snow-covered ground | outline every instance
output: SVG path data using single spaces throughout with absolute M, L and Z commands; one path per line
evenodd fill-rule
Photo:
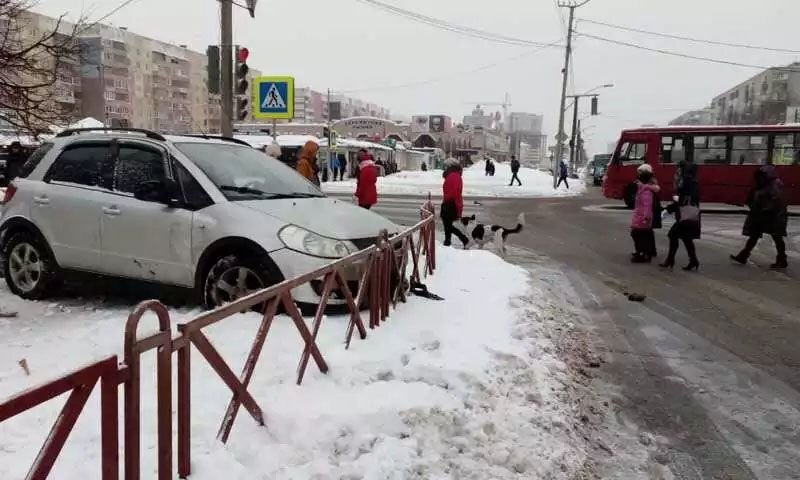
M 437 274 L 425 280 L 431 291 L 447 299 L 441 302 L 412 297 L 364 341 L 354 340 L 349 352 L 341 345 L 347 320 L 338 316 L 325 318 L 319 336 L 319 346 L 331 369 L 328 375 L 319 374 L 312 360 L 302 386 L 294 385 L 295 367 L 303 347 L 290 321 L 282 316 L 274 323 L 252 381 L 251 391 L 266 413 L 267 427 L 258 427 L 242 408 L 227 446 L 217 442 L 214 437 L 231 394 L 198 353 L 192 363 L 192 479 L 468 479 L 571 478 L 584 467 L 586 453 L 570 394 L 569 368 L 558 358 L 551 334 L 554 318 L 541 307 L 548 301 L 539 282 L 522 269 L 504 262 L 490 252 L 439 248 Z M 85 363 L 122 350 L 123 324 L 131 305 L 114 306 L 100 300 L 62 299 L 56 302 L 25 302 L 15 297 L 0 283 L 0 303 L 4 310 L 19 310 L 19 318 L 0 318 L 0 399 Z M 23 478 L 66 396 L 0 424 L 0 479 Z M 50 478 L 69 479 L 99 478 L 99 393 L 94 391 Z M 242 366 L 260 317 L 255 314 L 241 314 L 206 330 L 211 340 L 236 371 Z M 143 357 L 142 376 L 143 478 L 153 478 L 156 453 L 153 357 Z M 199 313 L 195 310 L 175 309 L 172 316 L 181 320 Z M 24 359 L 31 373 L 27 375 L 18 363 Z
M 496 173 L 494 177 L 485 176 L 483 162 L 478 163 L 464 170 L 463 177 L 464 185 L 463 194 L 467 196 L 488 197 L 547 197 L 579 195 L 585 191 L 585 184 L 580 180 L 571 178 L 569 191 L 563 185 L 557 190 L 553 190 L 553 177 L 544 172 L 528 168 L 521 168 L 519 174 L 523 186 L 508 186 L 511 176 L 510 166 L 506 163 L 496 163 Z M 442 170 L 431 170 L 426 172 L 418 171 L 401 172 L 378 179 L 378 193 L 390 195 L 426 195 L 430 193 L 434 196 L 442 196 Z M 355 179 L 350 179 L 340 182 L 326 182 L 321 185 L 324 192 L 331 193 L 353 193 L 355 189 Z

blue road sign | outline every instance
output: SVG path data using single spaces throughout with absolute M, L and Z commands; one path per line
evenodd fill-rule
M 253 110 L 252 115 L 254 119 L 292 119 L 294 116 L 294 77 L 269 77 L 265 76 L 254 79 L 252 89 L 252 94 L 253 98 L 252 105 Z

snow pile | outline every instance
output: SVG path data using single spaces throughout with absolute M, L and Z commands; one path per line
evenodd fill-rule
M 242 407 L 227 446 L 214 439 L 231 393 L 195 350 L 192 363 L 192 479 L 438 479 L 573 478 L 585 458 L 565 386 L 570 382 L 566 366 L 558 359 L 539 305 L 545 300 L 524 270 L 506 263 L 489 252 L 441 248 L 436 275 L 425 280 L 431 291 L 447 299 L 441 303 L 412 296 L 381 328 L 369 332 L 367 341 L 355 340 L 348 352 L 342 344 L 347 319 L 339 316 L 325 318 L 318 338 L 321 351 L 331 367 L 329 375 L 319 374 L 312 360 L 301 388 L 294 384 L 296 366 L 303 346 L 289 319 L 280 316 L 273 325 L 249 389 L 266 413 L 267 428 L 257 426 Z M 6 309 L 20 310 L 19 319 L 0 319 L 0 398 L 121 348 L 123 323 L 130 306 L 108 307 L 99 302 L 35 303 L 20 301 L 3 289 L 0 300 Z M 0 424 L 0 478 L 23 478 L 62 403 L 53 402 Z M 52 477 L 71 480 L 99 476 L 99 394 L 95 390 L 55 466 Z M 236 372 L 243 363 L 261 316 L 243 313 L 204 331 Z M 156 455 L 153 355 L 146 355 L 142 364 L 142 478 L 153 478 Z M 171 312 L 178 319 L 196 315 L 197 311 L 181 310 Z M 27 376 L 17 363 L 24 358 L 32 374 Z M 152 319 L 144 319 L 141 329 L 152 328 Z
M 570 180 L 570 191 L 563 186 L 557 190 L 553 190 L 553 177 L 547 173 L 524 167 L 520 169 L 519 176 L 523 186 L 508 186 L 511 176 L 509 163 L 496 163 L 496 174 L 492 177 L 486 176 L 483 162 L 478 163 L 464 170 L 464 195 L 476 197 L 549 197 L 578 195 L 585 190 L 585 185 L 579 180 Z M 442 170 L 430 170 L 425 172 L 419 171 L 402 172 L 379 178 L 377 186 L 379 194 L 396 195 L 426 195 L 430 193 L 435 196 L 442 196 Z M 327 182 L 322 184 L 323 191 L 327 193 L 353 193 L 355 189 L 355 178 L 340 182 Z

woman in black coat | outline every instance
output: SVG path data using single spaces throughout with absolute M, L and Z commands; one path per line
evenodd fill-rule
M 742 264 L 746 263 L 752 251 L 764 234 L 770 235 L 775 243 L 777 254 L 776 262 L 770 267 L 780 269 L 788 267 L 784 237 L 787 237 L 788 216 L 787 203 L 783 191 L 783 185 L 774 166 L 766 165 L 757 170 L 754 177 L 754 186 L 748 197 L 748 203 L 750 210 L 743 226 L 743 235 L 749 237 L 743 251 L 736 255 L 731 255 L 731 259 Z
M 700 265 L 693 240 L 701 238 L 701 220 L 699 199 L 700 195 L 696 164 L 681 161 L 676 174 L 675 182 L 676 200 L 667 207 L 667 212 L 675 215 L 675 223 L 668 232 L 669 244 L 669 250 L 668 255 L 661 267 L 670 269 L 674 267 L 676 253 L 679 247 L 679 241 L 683 242 L 690 260 L 689 264 L 682 269 L 687 271 L 698 270 Z

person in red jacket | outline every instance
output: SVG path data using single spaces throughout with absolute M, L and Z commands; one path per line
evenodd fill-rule
M 451 238 L 453 234 L 461 241 L 465 249 L 469 247 L 469 238 L 453 224 L 462 218 L 463 200 L 462 193 L 463 187 L 462 172 L 462 168 L 460 164 L 457 160 L 451 158 L 446 161 L 444 165 L 443 201 L 441 207 L 440 216 L 443 222 L 445 235 L 444 246 L 451 246 Z
M 359 206 L 366 209 L 370 209 L 378 201 L 376 184 L 378 176 L 378 168 L 374 162 L 372 156 L 365 150 L 359 151 L 359 161 L 357 183 L 355 194 Z

